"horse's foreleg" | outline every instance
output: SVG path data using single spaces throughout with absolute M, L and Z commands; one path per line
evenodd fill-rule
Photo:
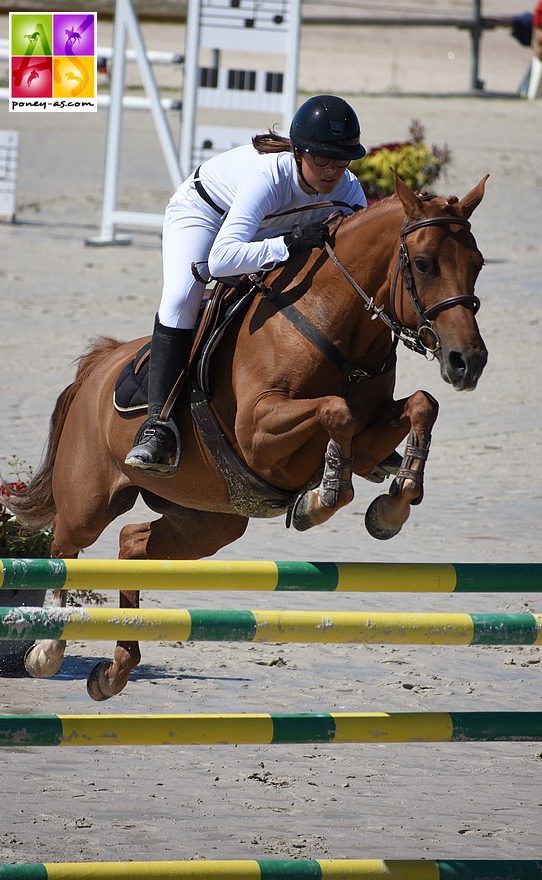
M 354 492 L 352 481 L 352 467 L 353 459 L 351 455 L 345 455 L 345 446 L 341 446 L 336 440 L 330 438 L 324 457 L 324 465 L 322 477 L 318 486 L 300 493 L 291 510 L 290 519 L 291 523 L 297 531 L 305 531 L 326 521 L 342 507 L 347 505 L 353 500 Z
M 423 483 L 425 464 L 428 456 L 432 429 L 438 414 L 438 403 L 431 395 L 423 391 L 417 391 L 407 399 L 393 403 L 397 415 L 389 421 L 387 431 L 381 421 L 382 439 L 386 441 L 385 455 L 395 447 L 396 442 L 407 435 L 407 441 L 401 465 L 396 477 L 392 483 L 388 494 L 378 496 L 368 508 L 365 519 L 366 528 L 372 536 L 381 540 L 389 539 L 398 533 L 410 515 L 410 506 L 421 503 L 423 496 Z M 367 443 L 369 438 L 361 434 L 356 440 L 356 445 Z M 373 425 L 369 430 L 374 440 L 378 426 Z
M 291 513 L 291 522 L 297 530 L 305 530 L 325 522 L 338 510 L 353 500 L 351 445 L 358 423 L 344 398 L 332 396 L 317 399 L 293 400 L 278 394 L 267 394 L 255 409 L 254 429 L 251 433 L 249 447 L 243 449 L 247 463 L 273 483 L 279 478 L 299 485 L 299 474 L 307 471 L 308 463 L 312 474 L 316 473 L 321 464 L 322 444 L 327 441 L 322 478 L 318 486 L 302 492 L 297 499 Z M 311 456 L 315 465 L 310 466 Z

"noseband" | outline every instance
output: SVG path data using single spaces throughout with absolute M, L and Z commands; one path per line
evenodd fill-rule
M 471 306 L 475 315 L 481 305 L 478 296 L 467 294 L 446 298 L 425 309 L 417 294 L 406 239 L 409 234 L 421 228 L 432 226 L 441 226 L 460 225 L 470 230 L 471 224 L 467 219 L 452 217 L 436 217 L 422 220 L 408 225 L 404 224 L 400 234 L 399 256 L 390 291 L 391 316 L 386 313 L 383 306 L 377 308 L 373 298 L 367 295 L 338 259 L 329 244 L 325 245 L 328 254 L 339 270 L 365 302 L 365 309 L 373 313 L 372 318 L 379 318 L 384 321 L 396 338 L 408 348 L 427 357 L 434 356 L 441 346 L 440 338 L 431 321 L 443 311 L 459 304 Z M 400 323 L 397 317 L 394 304 L 398 279 L 400 275 L 405 282 L 410 299 L 417 316 L 417 330 L 411 330 Z

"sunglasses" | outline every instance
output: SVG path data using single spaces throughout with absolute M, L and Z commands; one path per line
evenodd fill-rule
M 345 168 L 349 165 L 351 160 L 347 159 L 342 159 L 330 158 L 325 156 L 311 155 L 311 158 L 314 164 L 319 167 L 326 167 L 332 163 L 337 168 Z

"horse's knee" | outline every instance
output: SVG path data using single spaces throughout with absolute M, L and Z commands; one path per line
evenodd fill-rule
M 411 411 L 411 422 L 413 416 L 417 413 L 419 417 L 429 419 L 432 425 L 438 416 L 439 408 L 439 403 L 430 393 L 424 390 L 418 390 L 410 397 Z
M 343 444 L 350 442 L 357 428 L 357 421 L 349 405 L 343 398 L 337 397 L 328 397 L 322 402 L 319 408 L 318 414 L 322 427 L 326 430 L 330 437 Z

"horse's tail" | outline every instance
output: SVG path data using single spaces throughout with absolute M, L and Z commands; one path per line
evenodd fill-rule
M 100 337 L 75 361 L 78 365 L 74 381 L 64 389 L 58 398 L 50 420 L 48 440 L 39 466 L 26 488 L 21 492 L 10 492 L 8 507 L 24 526 L 36 531 L 52 524 L 56 511 L 56 507 L 52 489 L 52 475 L 59 442 L 69 409 L 81 386 L 100 361 L 123 343 L 110 337 Z

